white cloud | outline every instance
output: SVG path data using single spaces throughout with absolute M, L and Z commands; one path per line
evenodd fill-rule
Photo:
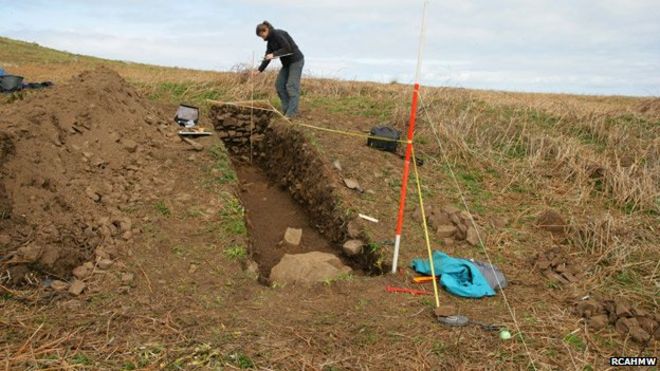
M 0 0 L 0 8 L 8 11 L 10 21 L 0 25 L 1 34 L 79 53 L 151 63 L 217 69 L 226 69 L 238 63 L 249 63 L 253 52 L 260 56 L 265 46 L 254 34 L 254 25 L 265 18 L 291 32 L 306 56 L 306 72 L 334 77 L 410 82 L 414 74 L 422 1 L 398 0 L 328 1 L 260 0 L 232 1 L 191 0 L 187 1 L 117 0 L 100 3 L 82 0 L 56 1 L 37 0 L 26 2 Z M 587 0 L 578 2 L 565 0 L 506 0 L 495 2 L 483 0 L 430 1 L 423 82 L 433 84 L 461 84 L 467 87 L 582 93 L 660 95 L 660 8 L 660 2 L 653 0 Z

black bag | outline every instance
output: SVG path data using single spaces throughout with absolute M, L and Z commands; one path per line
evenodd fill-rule
M 391 140 L 386 140 L 375 138 L 368 138 L 367 145 L 373 148 L 378 149 L 384 151 L 392 152 L 396 152 L 399 140 L 401 135 L 400 131 L 389 127 L 383 126 L 378 126 L 370 129 L 370 136 L 390 139 Z
M 11 75 L 2 75 L 0 78 L 0 92 L 9 92 L 20 91 L 23 87 L 23 77 L 19 76 Z

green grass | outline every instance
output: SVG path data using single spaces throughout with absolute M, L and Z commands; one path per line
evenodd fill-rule
M 171 211 L 167 206 L 163 200 L 161 200 L 155 203 L 157 204 L 153 205 L 157 212 L 164 216 L 169 216 L 171 215 Z
M 226 233 L 232 236 L 243 236 L 247 235 L 247 228 L 243 219 L 231 219 L 233 220 L 228 220 L 224 222 L 224 229 Z
M 36 43 L 24 42 L 0 37 L 0 64 L 11 61 L 13 63 L 37 63 L 41 64 L 62 63 L 76 62 L 79 58 L 92 59 L 97 58 L 85 57 L 78 55 L 43 47 Z
M 577 138 L 581 143 L 588 146 L 592 148 L 598 152 L 602 152 L 606 150 L 608 146 L 608 143 L 606 139 L 599 138 L 592 130 L 591 128 L 584 126 L 581 127 L 577 126 L 573 126 L 571 129 L 571 134 Z
M 463 168 L 463 167 L 458 166 L 454 168 L 454 172 L 458 181 L 461 185 L 461 187 L 467 194 L 471 210 L 480 213 L 485 212 L 487 202 L 492 198 L 492 194 L 486 190 L 483 184 L 484 179 L 483 174 L 476 170 Z M 446 173 L 449 177 L 449 171 L 445 164 L 443 167 Z M 454 188 L 453 192 L 457 192 Z
M 534 194 L 535 192 L 534 190 L 525 184 L 521 184 L 520 182 L 516 181 L 517 182 L 513 182 L 509 188 L 512 192 L 524 194 Z
M 239 261 L 244 260 L 247 256 L 247 252 L 246 248 L 242 246 L 237 245 L 224 249 L 224 253 L 226 257 L 232 260 Z
M 581 338 L 576 334 L 569 334 L 564 337 L 563 341 L 569 345 L 575 348 L 576 350 L 583 351 L 586 349 L 586 345 L 583 339 Z
M 245 211 L 238 198 L 228 193 L 223 193 L 223 208 L 219 211 L 219 215 L 222 220 L 222 227 L 225 233 L 234 236 L 242 236 L 247 235 L 247 228 L 244 216 Z
M 246 355 L 241 352 L 237 352 L 230 354 L 228 358 L 229 358 L 230 362 L 241 369 L 247 369 L 254 368 L 255 366 L 254 362 Z
M 82 353 L 77 353 L 71 360 L 73 364 L 81 365 L 85 365 L 87 366 L 92 365 L 92 360 L 84 354 Z
M 375 242 L 371 242 L 367 244 L 367 249 L 368 247 L 369 252 L 374 253 L 379 251 L 382 249 L 382 245 L 379 243 Z
M 648 120 L 632 113 L 626 113 L 608 117 L 604 120 L 607 126 L 623 126 L 633 135 L 640 138 L 648 135 L 648 133 L 660 127 L 660 121 Z
M 358 94 L 351 96 L 332 97 L 315 95 L 310 96 L 306 99 L 310 106 L 323 109 L 332 113 L 341 113 L 353 115 L 357 115 L 372 118 L 376 118 L 380 120 L 390 120 L 395 106 L 395 100 L 383 100 L 370 95 L 365 95 Z
M 218 144 L 209 148 L 209 152 L 212 156 L 214 160 L 213 164 L 209 170 L 211 173 L 212 181 L 219 184 L 233 183 L 237 180 L 237 176 L 232 166 L 228 155 L 222 145 Z
M 351 273 L 343 273 L 333 278 L 324 280 L 323 284 L 328 285 L 330 285 L 336 282 L 345 281 L 352 281 L 354 277 Z
M 484 111 L 488 116 L 489 118 L 498 122 L 498 124 L 507 124 L 512 121 L 522 123 L 530 124 L 537 127 L 547 129 L 553 129 L 561 120 L 561 118 L 557 116 L 543 111 L 528 107 L 523 107 L 507 105 L 493 104 L 482 102 L 481 103 L 484 107 Z
M 442 357 L 445 353 L 447 349 L 447 347 L 443 342 L 439 341 L 433 343 L 431 351 L 434 354 L 439 357 Z
M 144 346 L 139 348 L 139 358 L 137 364 L 138 367 L 142 369 L 150 365 L 159 358 L 164 349 L 162 345 L 157 343 L 152 344 L 148 344 Z
M 528 151 L 526 146 L 522 142 L 516 141 L 513 145 L 505 146 L 501 145 L 497 146 L 503 152 L 506 157 L 513 159 L 520 159 L 524 158 L 528 155 Z
M 185 255 L 185 249 L 183 245 L 175 245 L 171 247 L 171 250 L 174 255 L 181 257 Z
M 126 362 L 122 365 L 121 370 L 124 370 L 129 371 L 136 370 L 138 367 L 132 362 Z

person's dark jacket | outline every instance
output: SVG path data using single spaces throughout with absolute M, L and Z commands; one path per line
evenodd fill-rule
M 284 56 L 280 58 L 283 66 L 287 66 L 303 59 L 304 57 L 302 53 L 295 42 L 286 31 L 277 29 L 271 29 L 267 38 L 267 49 L 266 54 L 272 54 L 276 57 Z M 270 62 L 270 60 L 264 59 L 258 69 L 261 73 L 264 71 Z

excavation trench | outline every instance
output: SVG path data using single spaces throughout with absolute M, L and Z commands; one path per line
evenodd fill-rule
M 338 253 L 332 243 L 318 232 L 310 222 L 309 217 L 303 207 L 294 201 L 287 191 L 274 184 L 258 167 L 238 162 L 233 162 L 241 184 L 240 189 L 240 199 L 245 209 L 251 244 L 251 256 L 258 263 L 260 275 L 264 277 L 268 277 L 272 268 L 279 262 L 284 254 L 293 254 L 312 251 L 319 251 L 333 253 Z M 293 246 L 282 242 L 283 235 L 287 228 L 303 229 L 302 237 L 300 246 Z
M 339 180 L 313 147 L 308 144 L 302 133 L 289 125 L 273 119 L 271 111 L 226 105 L 212 105 L 210 115 L 217 132 L 231 156 L 233 165 L 240 182 L 240 198 L 245 209 L 250 241 L 250 255 L 259 266 L 259 272 L 263 282 L 267 282 L 272 268 L 277 265 L 285 254 L 300 254 L 315 251 L 331 253 L 337 256 L 356 273 L 376 274 L 381 273 L 382 267 L 377 266 L 378 256 L 365 247 L 360 253 L 350 256 L 343 252 L 342 245 L 346 240 L 358 238 L 367 243 L 366 235 L 357 227 L 350 214 L 342 208 L 339 193 L 336 188 Z M 301 245 L 294 246 L 281 242 L 287 228 L 303 229 Z

